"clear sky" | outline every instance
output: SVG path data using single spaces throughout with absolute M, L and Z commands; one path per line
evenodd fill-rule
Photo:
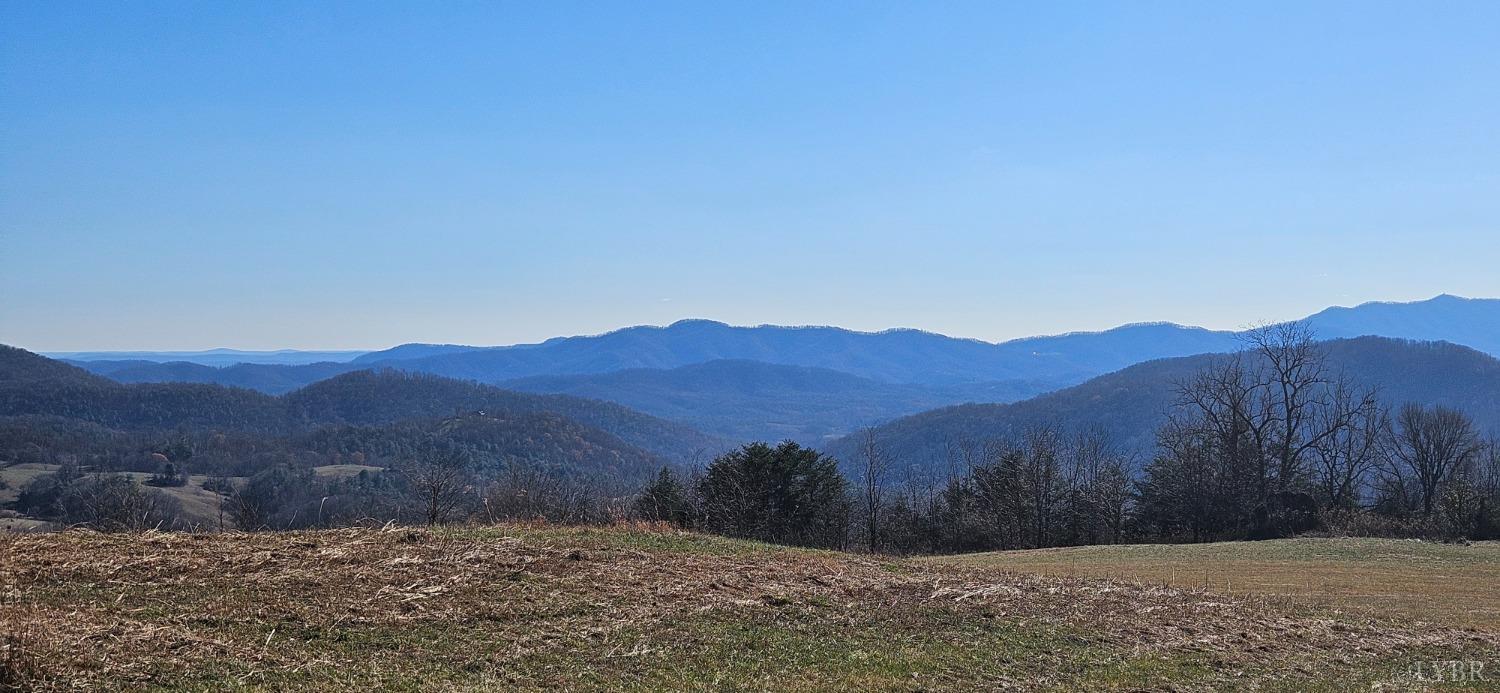
M 833 324 L 860 329 L 908 326 L 992 340 L 1158 319 L 1225 328 L 1371 300 L 1500 295 L 1500 2 L 857 2 L 98 3 L 6 0 L 0 13 L 0 341 L 38 350 L 237 347 L 372 348 L 413 341 L 503 344 L 697 316 L 735 323 Z

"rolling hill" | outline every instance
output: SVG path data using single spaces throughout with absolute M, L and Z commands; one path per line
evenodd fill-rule
M 636 412 L 616 404 L 567 396 L 526 394 L 428 375 L 391 371 L 346 373 L 278 398 L 248 389 L 193 383 L 120 384 L 57 361 L 11 347 L 0 347 L 0 416 L 62 417 L 127 431 L 157 431 L 205 428 L 282 435 L 321 425 L 379 425 L 408 420 L 431 419 L 478 411 L 515 414 L 554 414 L 602 432 L 664 459 L 683 460 L 704 450 L 717 451 L 728 443 L 683 425 Z
M 939 386 L 887 383 L 824 368 L 777 365 L 745 360 L 720 360 L 670 369 L 630 369 L 597 375 L 541 376 L 504 382 L 504 388 L 528 392 L 566 394 L 615 402 L 649 414 L 686 423 L 707 432 L 737 440 L 792 440 L 813 445 L 886 420 L 961 401 L 1008 402 L 1023 398 L 1032 389 L 1014 382 L 985 383 Z
M 283 396 L 291 418 L 352 425 L 378 425 L 407 419 L 441 417 L 463 412 L 551 413 L 606 432 L 631 445 L 667 459 L 681 461 L 718 452 L 730 446 L 729 441 L 702 433 L 684 424 L 660 419 L 614 403 L 564 395 L 544 395 L 515 392 L 491 386 L 428 375 L 389 370 L 372 371 L 366 370 L 339 375 Z
M 1052 424 L 1070 430 L 1096 427 L 1109 433 L 1117 444 L 1144 457 L 1153 448 L 1155 432 L 1173 406 L 1175 384 L 1204 368 L 1220 356 L 1208 354 L 1146 362 L 1064 389 L 1012 404 L 975 404 L 947 407 L 899 419 L 874 429 L 882 447 L 905 465 L 930 469 L 943 468 L 947 442 L 1010 437 L 1033 425 Z M 1388 403 L 1416 402 L 1457 407 L 1472 416 L 1483 431 L 1500 434 L 1500 360 L 1469 348 L 1445 343 L 1417 342 L 1376 337 L 1326 341 L 1330 367 L 1341 370 L 1357 382 L 1379 388 L 1381 398 Z M 857 441 L 847 438 L 829 444 L 825 449 L 841 459 L 852 459 Z

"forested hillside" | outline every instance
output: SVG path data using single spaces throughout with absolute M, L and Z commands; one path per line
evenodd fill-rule
M 886 383 L 827 369 L 739 360 L 723 360 L 671 369 L 631 369 L 598 375 L 540 376 L 505 382 L 505 388 L 530 392 L 567 394 L 617 402 L 642 412 L 690 424 L 701 430 L 737 440 L 792 440 L 815 445 L 866 426 L 959 401 L 1006 402 L 1021 399 L 1036 386 L 1013 382 L 960 384 L 943 386 Z
M 71 364 L 122 383 L 185 382 L 207 383 L 252 389 L 273 395 L 286 393 L 310 383 L 353 370 L 358 367 L 349 363 L 322 362 L 309 364 L 266 364 L 244 363 L 222 366 L 206 365 L 184 361 L 160 362 L 131 360 L 127 361 L 67 361 Z
M 1073 431 L 1096 430 L 1106 433 L 1112 442 L 1144 461 L 1155 445 L 1156 430 L 1165 422 L 1177 398 L 1177 385 L 1225 356 L 1209 354 L 1141 363 L 1066 389 L 1011 404 L 971 404 L 944 408 L 906 417 L 876 428 L 875 434 L 888 455 L 906 465 L 929 470 L 942 469 L 957 443 L 1017 437 L 1029 427 L 1047 425 Z M 1409 402 L 1447 405 L 1469 414 L 1483 432 L 1500 432 L 1500 360 L 1469 348 L 1445 343 L 1417 342 L 1375 337 L 1326 341 L 1329 366 L 1357 383 L 1377 388 L 1380 399 L 1394 406 Z M 827 450 L 840 459 L 853 459 L 862 439 L 853 435 L 828 445 Z
M 705 434 L 689 426 L 640 413 L 615 403 L 562 395 L 544 395 L 515 392 L 492 386 L 429 375 L 391 370 L 365 371 L 343 374 L 290 393 L 283 398 L 293 418 L 328 423 L 381 424 L 404 419 L 438 417 L 469 411 L 535 413 L 552 413 L 607 432 L 628 443 L 666 459 L 681 461 L 720 451 L 730 445 L 729 441 Z
M 121 384 L 19 349 L 0 347 L 0 501 L 29 521 L 50 520 L 107 528 L 228 524 L 244 528 L 315 526 L 374 518 L 436 521 L 453 512 L 484 512 L 490 517 L 540 517 L 599 520 L 616 498 L 627 495 L 664 466 L 714 455 L 729 444 L 691 429 L 609 403 L 566 396 L 525 394 L 428 375 L 392 371 L 347 373 L 278 398 L 248 389 L 189 383 Z
M 526 394 L 433 376 L 392 371 L 346 373 L 278 398 L 246 389 L 194 383 L 157 383 L 124 385 L 19 349 L 4 347 L 0 354 L 0 416 L 51 416 L 76 419 L 127 432 L 208 429 L 283 434 L 330 424 L 375 425 L 415 419 L 432 419 L 478 411 L 521 414 L 552 413 L 607 432 L 633 446 L 668 460 L 683 460 L 702 451 L 714 452 L 728 444 L 683 425 L 635 412 L 616 404 L 572 397 Z

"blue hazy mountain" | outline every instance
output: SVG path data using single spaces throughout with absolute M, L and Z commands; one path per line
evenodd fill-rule
M 631 327 L 596 336 L 557 338 L 539 344 L 460 351 L 399 361 L 399 367 L 488 382 L 544 375 L 596 374 L 636 368 L 667 369 L 719 360 L 738 360 L 833 370 L 882 382 L 936 385 L 1002 381 L 1029 381 L 1051 386 L 1070 383 L 1149 358 L 1223 350 L 1236 341 L 1233 334 L 1163 323 L 1129 325 L 1102 332 L 1032 338 L 997 344 L 909 329 L 896 329 L 872 333 L 832 327 L 734 326 L 707 320 L 685 320 L 663 327 Z M 362 357 L 364 363 L 385 363 L 380 351 Z
M 1425 301 L 1404 303 L 1388 302 L 1370 302 L 1352 308 L 1332 307 L 1310 316 L 1304 320 L 1320 338 L 1327 339 L 1372 335 L 1426 341 L 1445 341 L 1465 346 L 1500 357 L 1500 300 L 1464 298 L 1445 294 Z
M 315 382 L 357 369 L 357 365 L 351 363 L 321 362 L 294 365 L 242 363 L 219 367 L 183 361 L 160 363 L 142 360 L 109 360 L 89 361 L 67 360 L 65 362 L 122 383 L 163 383 L 170 382 L 203 383 L 245 388 L 275 395 L 283 394 Z
M 1242 343 L 1237 333 L 1162 323 L 1128 325 L 1110 330 L 1021 339 L 996 344 L 907 329 L 870 333 L 831 327 L 732 326 L 707 320 L 687 320 L 663 327 L 631 327 L 600 335 L 556 338 L 535 344 L 501 347 L 413 344 L 365 354 L 348 363 L 288 365 L 249 364 L 215 369 L 177 364 L 78 362 L 82 367 L 124 382 L 202 382 L 241 386 L 277 395 L 349 370 L 384 367 L 545 392 L 577 394 L 625 404 L 657 416 L 688 421 L 720 435 L 796 439 L 810 442 L 929 408 L 964 403 L 1006 403 L 1066 387 L 1139 363 L 1158 359 L 1236 350 Z M 1321 337 L 1373 335 L 1455 342 L 1494 354 L 1500 353 L 1500 300 L 1443 296 L 1410 304 L 1372 303 L 1323 311 L 1307 318 Z M 699 369 L 675 370 L 717 361 L 740 362 Z M 754 368 L 744 362 L 788 368 Z
M 364 364 L 405 360 L 483 350 L 485 347 L 445 344 L 408 343 L 388 349 L 372 352 L 361 353 L 351 360 L 355 363 Z
M 1145 362 L 1060 390 L 1011 404 L 968 404 L 942 408 L 898 419 L 873 429 L 881 446 L 892 458 L 921 469 L 941 470 L 951 447 L 966 442 L 1013 437 L 1031 426 L 1052 425 L 1067 430 L 1100 429 L 1126 450 L 1145 456 L 1155 443 L 1155 433 L 1174 404 L 1177 385 L 1221 356 L 1205 354 Z M 1394 407 L 1407 402 L 1452 406 L 1469 414 L 1483 432 L 1500 435 L 1500 360 L 1471 348 L 1440 342 L 1419 342 L 1378 337 L 1363 337 L 1325 342 L 1330 367 L 1362 385 L 1378 387 L 1381 400 Z M 825 446 L 832 454 L 851 460 L 860 441 L 846 437 Z
M 77 352 L 49 352 L 41 354 L 50 358 L 75 362 L 115 361 L 120 362 L 138 361 L 159 363 L 182 362 L 217 367 L 224 367 L 242 363 L 286 365 L 298 365 L 322 362 L 349 362 L 367 351 L 309 351 L 295 350 L 251 351 L 220 348 L 200 351 L 99 351 Z
M 833 370 L 883 382 L 937 385 L 1006 381 L 1067 385 L 1147 360 L 1233 350 L 1241 344 L 1237 333 L 1164 323 L 1133 324 L 1108 330 L 1019 339 L 996 344 L 904 328 L 871 333 L 833 327 L 733 326 L 706 320 L 684 320 L 664 327 L 646 326 L 627 328 L 599 335 L 555 338 L 536 344 L 483 348 L 430 345 L 407 345 L 359 357 L 362 364 L 388 363 L 398 367 L 487 382 L 546 375 L 596 374 L 636 368 L 669 369 L 717 360 L 747 360 Z M 1500 299 L 1465 299 L 1445 295 L 1415 303 L 1368 303 L 1352 308 L 1332 308 L 1307 318 L 1322 339 L 1369 335 L 1452 342 L 1500 355 Z
M 717 360 L 671 369 L 629 369 L 589 375 L 536 376 L 502 383 L 504 388 L 527 392 L 563 394 L 611 401 L 654 416 L 681 421 L 706 432 L 738 440 L 794 440 L 817 445 L 861 427 L 956 402 L 1008 402 L 1028 396 L 1042 386 L 1017 381 L 944 385 L 886 383 L 830 369 L 781 365 L 745 360 Z

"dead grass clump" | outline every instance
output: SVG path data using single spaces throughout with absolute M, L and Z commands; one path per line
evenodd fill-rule
M 1437 519 L 1400 519 L 1369 512 L 1349 510 L 1324 511 L 1320 516 L 1321 531 L 1308 536 L 1382 538 L 1423 539 L 1438 540 L 1447 538 L 1448 534 Z
M 16 634 L 0 634 L 0 693 L 15 693 L 33 690 L 39 683 L 43 676 L 40 664 L 30 651 L 20 635 Z

